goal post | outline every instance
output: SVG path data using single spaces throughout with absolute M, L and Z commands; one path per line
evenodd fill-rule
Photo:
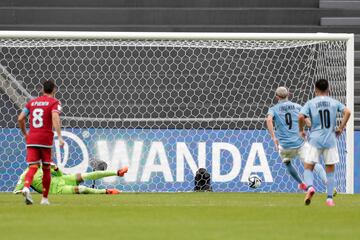
M 354 114 L 354 58 L 354 34 L 347 34 L 346 45 L 346 79 L 347 77 L 346 86 L 346 105 L 352 112 L 346 132 L 351 134 L 346 134 L 347 148 L 346 176 L 347 181 L 346 188 L 346 193 L 354 193 L 354 172 L 355 174 L 354 163 L 355 160 L 354 155 Z
M 214 191 L 250 191 L 246 184 L 246 177 L 252 173 L 258 173 L 263 179 L 263 186 L 255 191 L 295 192 L 296 184 L 287 175 L 265 129 L 264 121 L 267 110 L 274 103 L 274 90 L 283 84 L 290 89 L 292 100 L 302 104 L 313 97 L 315 79 L 322 77 L 329 79 L 331 86 L 331 94 L 354 111 L 354 34 L 306 33 L 186 33 L 144 32 L 66 32 L 0 31 L 0 90 L 1 94 L 0 137 L 1 156 L 0 169 L 0 191 L 11 191 L 24 164 L 25 148 L 20 132 L 16 127 L 16 116 L 28 99 L 37 95 L 42 81 L 46 79 L 54 79 L 59 88 L 57 96 L 64 106 L 63 125 L 67 142 L 63 154 L 55 147 L 55 157 L 65 172 L 72 173 L 89 170 L 90 159 L 99 158 L 106 161 L 109 169 L 114 170 L 124 164 L 130 165 L 130 171 L 125 179 L 110 178 L 99 182 L 100 186 L 121 188 L 127 191 L 192 191 L 195 171 L 201 167 L 207 168 L 212 177 Z M 338 141 L 341 160 L 336 177 L 339 191 L 349 193 L 354 193 L 354 119 L 352 113 L 345 135 Z M 317 179 L 316 184 L 321 185 L 320 190 L 324 190 L 323 184 Z M 298 170 L 302 172 L 301 162 L 297 162 Z

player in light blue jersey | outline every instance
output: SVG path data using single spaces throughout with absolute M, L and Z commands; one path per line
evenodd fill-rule
M 299 189 L 306 190 L 307 188 L 306 184 L 304 183 L 291 163 L 291 160 L 298 156 L 303 163 L 307 152 L 308 144 L 298 135 L 298 116 L 301 109 L 301 105 L 292 102 L 288 100 L 288 90 L 284 87 L 279 87 L 276 91 L 276 98 L 279 102 L 269 109 L 268 112 L 266 121 L 268 129 L 277 151 L 279 151 L 280 156 L 287 169 L 288 172 L 299 185 Z M 316 170 L 325 184 L 327 180 L 325 171 L 321 165 L 317 163 Z M 274 132 L 274 124 L 276 130 Z M 308 125 L 311 124 L 309 120 Z
M 338 101 L 328 96 L 329 94 L 329 85 L 328 81 L 324 79 L 320 79 L 315 84 L 315 91 L 316 97 L 306 103 L 299 114 L 299 131 L 301 136 L 305 139 L 305 133 L 304 129 L 306 116 L 310 118 L 312 124 L 310 132 L 309 141 L 310 148 L 304 164 L 305 169 L 304 174 L 304 178 L 308 188 L 305 198 L 305 204 L 309 205 L 316 189 L 313 186 L 313 173 L 314 165 L 319 162 L 321 154 L 323 156 L 326 167 L 327 180 L 327 197 L 326 204 L 329 206 L 335 206 L 332 193 L 335 181 L 334 176 L 335 164 L 339 162 L 339 158 L 337 146 L 336 136 L 340 136 L 344 129 L 351 115 L 351 111 Z M 343 116 L 339 128 L 336 127 L 336 116 L 337 112 L 341 112 Z

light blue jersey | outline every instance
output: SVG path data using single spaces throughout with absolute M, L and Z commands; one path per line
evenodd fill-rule
M 312 126 L 311 127 L 309 141 L 310 144 L 317 148 L 332 148 L 336 146 L 336 137 L 335 133 L 336 125 L 336 116 L 337 112 L 342 112 L 346 108 L 343 104 L 336 100 L 330 97 L 326 96 L 318 96 L 307 102 L 301 110 L 302 114 L 311 119 Z
M 278 103 L 269 109 L 268 114 L 272 116 L 274 121 L 276 130 L 275 135 L 279 142 L 279 144 L 282 148 L 287 149 L 298 148 L 304 144 L 304 140 L 299 136 L 298 131 L 299 127 L 298 126 L 298 116 L 301 109 L 300 105 L 287 100 L 283 100 Z

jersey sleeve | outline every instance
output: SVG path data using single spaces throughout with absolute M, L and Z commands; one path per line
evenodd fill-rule
M 300 114 L 302 114 L 306 117 L 309 117 L 310 115 L 310 105 L 308 101 L 301 109 Z
M 30 113 L 30 102 L 28 102 L 23 109 L 22 111 L 27 117 Z
M 337 111 L 339 112 L 343 112 L 345 108 L 345 105 L 343 104 L 339 101 L 337 101 Z
M 274 117 L 274 111 L 273 107 L 270 107 L 268 111 L 267 116 L 269 116 L 270 115 Z
M 20 176 L 18 181 L 16 185 L 14 190 L 13 191 L 14 194 L 16 194 L 20 193 L 24 186 L 24 182 L 25 174 L 26 173 L 28 169 L 26 169 L 21 176 Z
M 51 169 L 51 175 L 54 176 L 60 177 L 64 175 L 63 174 L 61 170 L 56 166 L 52 166 Z
M 52 112 L 56 112 L 60 114 L 62 109 L 61 105 L 59 101 L 56 101 L 52 106 L 51 110 Z

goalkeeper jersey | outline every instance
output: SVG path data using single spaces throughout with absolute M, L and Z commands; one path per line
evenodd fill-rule
M 51 169 L 51 176 L 52 174 L 50 189 L 49 193 L 55 193 L 58 191 L 58 187 L 61 185 L 63 181 L 61 177 L 63 173 L 59 170 L 55 171 L 56 170 Z M 31 186 L 32 189 L 39 193 L 42 193 L 43 189 L 42 182 L 43 173 L 41 167 L 36 173 L 34 176 Z M 24 186 L 25 176 L 28 170 L 28 168 L 24 170 L 24 171 L 20 176 L 15 188 L 13 192 L 16 193 L 22 190 Z

